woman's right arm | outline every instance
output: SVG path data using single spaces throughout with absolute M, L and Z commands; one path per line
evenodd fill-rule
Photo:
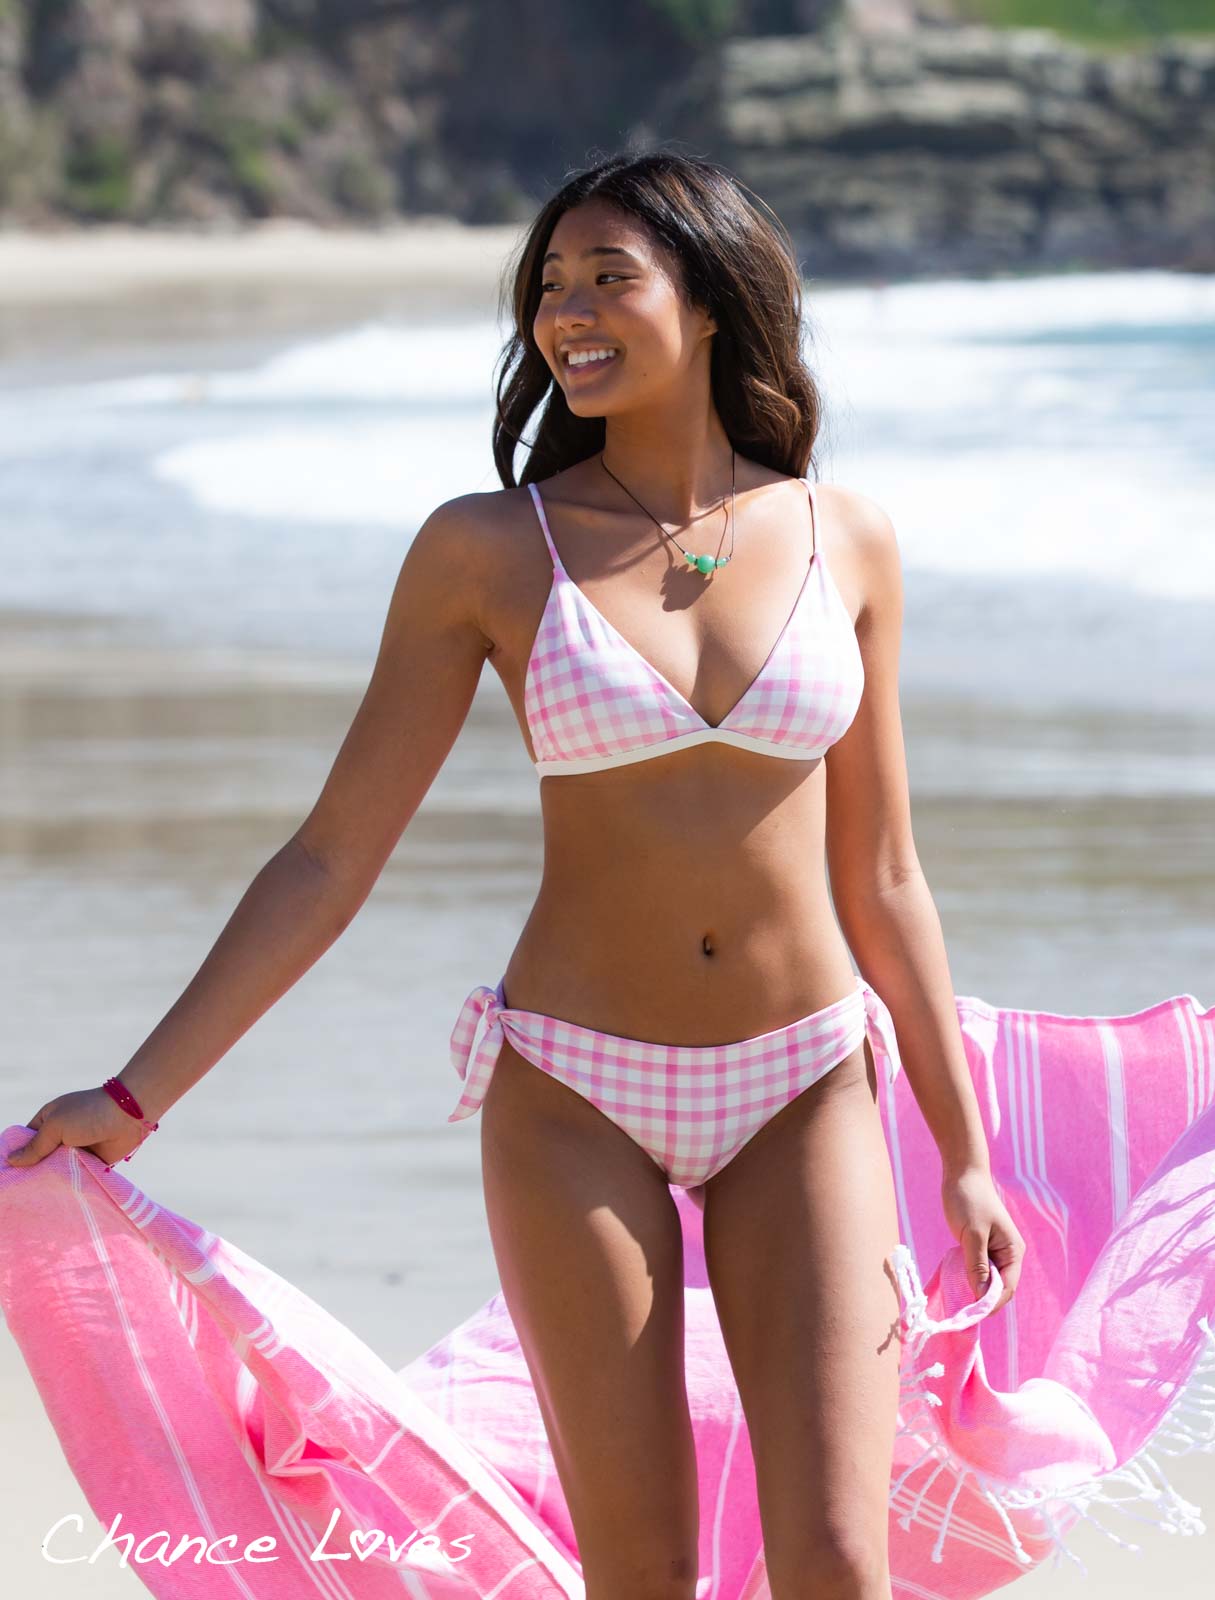
M 486 517 L 476 504 L 488 497 L 470 494 L 445 503 L 434 511 L 414 537 L 398 574 L 371 679 L 319 796 L 299 828 L 255 876 L 191 981 L 118 1075 L 150 1121 L 156 1121 L 218 1062 L 239 1038 L 315 963 L 353 919 L 444 762 L 468 714 L 492 640 L 481 630 Z M 110 1164 L 137 1146 L 144 1134 L 140 1127 L 98 1087 L 49 1100 L 30 1122 L 37 1136 L 11 1158 L 31 1165 L 62 1143 L 84 1146 Z

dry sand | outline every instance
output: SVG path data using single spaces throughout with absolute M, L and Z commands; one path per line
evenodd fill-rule
M 298 330 L 343 326 L 366 314 L 435 319 L 496 313 L 500 283 L 522 231 L 516 226 L 467 227 L 444 219 L 426 219 L 376 230 L 330 230 L 295 221 L 273 221 L 226 233 L 192 233 L 105 226 L 74 233 L 0 232 L 0 377 L 21 378 L 31 370 L 107 347 L 143 359 L 151 346 L 211 339 L 276 339 Z
M 521 230 L 516 226 L 469 227 L 437 217 L 393 225 L 380 230 L 324 229 L 293 220 L 276 220 L 229 232 L 206 233 L 107 226 L 65 233 L 0 232 L 0 305 L 85 304 L 165 287 L 181 289 L 205 282 L 234 286 L 269 285 L 277 291 L 301 286 L 366 285 L 414 288 L 427 294 L 481 292 L 492 283 Z

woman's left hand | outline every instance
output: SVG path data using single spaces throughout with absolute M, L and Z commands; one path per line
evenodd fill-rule
M 945 1175 L 941 1187 L 942 1203 L 947 1223 L 962 1248 L 967 1272 L 975 1298 L 982 1298 L 990 1282 L 989 1257 L 997 1266 L 1004 1290 L 993 1311 L 999 1311 L 1016 1290 L 1026 1246 L 999 1196 L 990 1172 L 986 1167 L 971 1167 Z

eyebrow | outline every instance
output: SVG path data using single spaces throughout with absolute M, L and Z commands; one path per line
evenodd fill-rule
M 635 257 L 628 251 L 622 248 L 604 245 L 591 246 L 582 253 L 584 258 L 588 256 L 615 254 L 624 256 L 631 260 L 636 261 Z M 543 259 L 542 266 L 546 266 L 552 261 L 563 259 L 560 252 L 549 251 Z

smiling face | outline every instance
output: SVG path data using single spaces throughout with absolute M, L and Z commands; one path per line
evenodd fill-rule
M 540 298 L 533 325 L 533 336 L 575 414 L 596 418 L 644 406 L 661 393 L 678 392 L 697 376 L 706 377 L 715 322 L 701 309 L 688 306 L 682 297 L 678 264 L 639 221 L 602 200 L 592 199 L 562 214 L 554 228 L 541 269 Z M 612 351 L 608 357 L 586 361 L 585 355 L 598 351 Z M 572 366 L 567 357 L 572 352 L 579 358 Z

